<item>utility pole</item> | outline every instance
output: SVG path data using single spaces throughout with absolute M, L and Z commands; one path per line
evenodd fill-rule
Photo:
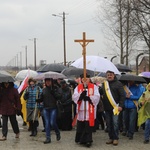
M 20 52 L 20 71 L 22 68 L 22 52 Z
M 25 58 L 26 70 L 27 68 L 27 46 L 25 46 Z
M 28 69 L 27 66 L 27 45 L 26 46 L 22 46 L 24 49 L 25 47 L 25 68 Z
M 19 64 L 18 66 L 18 53 L 16 57 L 17 59 L 16 58 L 16 62 L 17 72 L 19 67 L 18 68 Z
M 36 38 L 34 38 L 34 62 L 35 72 L 36 70 Z
M 36 38 L 32 38 L 34 39 L 28 39 L 34 41 L 34 69 L 36 72 Z M 26 54 L 27 54 L 27 53 L 26 52 Z M 27 58 L 27 57 L 26 56 L 26 58 Z
M 63 35 L 64 49 L 64 66 L 66 66 L 66 42 L 65 29 L 65 12 L 63 12 Z
M 59 17 L 61 17 L 63 20 L 63 39 L 64 53 L 64 66 L 66 66 L 66 36 L 65 25 L 65 21 L 66 17 L 65 19 L 66 13 L 64 12 L 60 15 L 52 14 L 52 16 Z

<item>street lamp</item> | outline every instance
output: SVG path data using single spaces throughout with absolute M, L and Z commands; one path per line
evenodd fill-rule
M 138 58 L 142 55 L 144 55 L 144 53 L 141 53 L 137 55 L 136 60 L 136 75 L 138 75 Z
M 63 19 L 63 36 L 64 50 L 64 66 L 66 66 L 66 41 L 65 37 L 66 39 L 65 34 L 65 17 L 66 13 L 64 11 L 62 15 L 51 14 L 53 15 L 51 16 L 60 17 Z
M 112 62 L 114 58 L 118 57 L 117 56 L 113 56 L 110 61 Z
M 28 39 L 30 40 L 33 40 L 34 42 L 34 69 L 36 72 L 36 38 L 32 39 Z
M 15 57 L 16 59 L 16 70 L 17 72 L 19 68 L 18 59 L 18 52 Z
M 22 52 L 20 52 L 20 71 L 22 68 Z
M 25 64 L 27 70 L 27 45 L 23 47 L 25 47 Z

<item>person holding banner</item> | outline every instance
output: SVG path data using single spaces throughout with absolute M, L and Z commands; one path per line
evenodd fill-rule
M 108 144 L 118 145 L 118 138 L 119 140 L 118 133 L 119 135 L 118 120 L 119 112 L 122 111 L 123 105 L 124 105 L 125 95 L 122 83 L 119 81 L 117 79 L 113 71 L 108 70 L 106 73 L 106 75 L 107 81 L 104 81 L 102 88 L 100 92 L 102 95 L 102 101 L 103 103 L 106 116 L 106 121 L 108 129 L 109 140 L 105 143 Z
M 96 117 L 96 112 L 97 104 L 99 103 L 100 97 L 99 91 L 97 86 L 94 84 L 90 82 L 90 76 L 86 74 L 86 80 L 84 80 L 84 76 L 82 73 L 81 77 L 80 75 L 82 83 L 77 86 L 74 90 L 74 92 L 72 96 L 72 100 L 77 104 L 77 114 L 76 112 L 77 118 L 77 128 L 76 132 L 75 141 L 76 143 L 83 144 L 88 147 L 90 147 L 93 141 L 92 136 L 92 129 L 94 125 Z M 74 120 L 73 122 L 75 122 Z

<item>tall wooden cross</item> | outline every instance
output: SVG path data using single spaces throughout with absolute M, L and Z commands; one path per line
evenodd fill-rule
M 86 34 L 87 33 L 83 32 L 83 39 L 79 40 L 74 40 L 74 42 L 79 42 L 83 49 L 82 53 L 83 57 L 83 66 L 84 72 L 83 73 L 84 77 L 84 81 L 86 81 L 86 46 L 87 46 L 89 42 L 94 42 L 94 40 L 87 40 L 86 38 Z

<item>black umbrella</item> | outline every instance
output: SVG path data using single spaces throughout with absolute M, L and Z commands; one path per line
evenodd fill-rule
M 75 78 L 79 77 L 81 76 L 79 75 L 83 74 L 83 71 L 84 69 L 74 67 L 70 67 L 65 69 L 61 72 L 63 74 L 69 78 L 74 78 L 77 77 Z M 89 74 L 92 78 L 94 75 L 94 71 L 88 70 L 86 70 L 87 74 Z
M 41 67 L 36 71 L 39 72 L 46 72 L 51 71 L 61 73 L 61 71 L 65 69 L 66 67 L 67 69 L 67 67 L 61 64 L 55 63 L 51 64 L 47 64 Z
M 105 77 L 106 77 L 106 73 L 102 72 L 101 72 L 96 76 Z
M 146 83 L 146 81 L 143 77 L 135 75 L 129 74 L 124 74 L 120 76 L 119 75 L 118 80 L 122 82 L 127 81 L 135 81 L 137 83 Z
M 14 82 L 16 80 L 11 76 L 12 75 L 4 71 L 0 71 L 0 83 L 5 82 Z
M 127 66 L 123 64 L 115 64 L 115 65 L 120 72 L 132 72 L 132 70 Z

